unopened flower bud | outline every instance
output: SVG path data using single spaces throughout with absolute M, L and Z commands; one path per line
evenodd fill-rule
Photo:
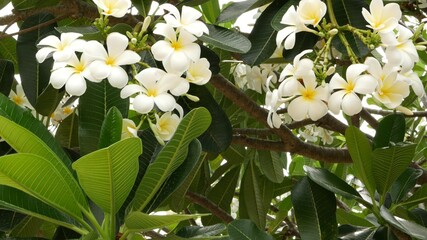
M 198 102 L 200 99 L 196 96 L 188 94 L 185 94 L 186 97 L 190 100 L 194 102 Z
M 415 46 L 418 51 L 425 51 L 427 47 L 424 45 L 415 45 Z
M 404 114 L 409 116 L 413 115 L 413 112 L 409 109 L 405 107 L 401 106 L 397 106 L 399 107 L 396 107 L 396 110 L 403 113 Z
M 136 44 L 137 43 L 137 39 L 133 37 L 133 39 L 132 37 L 130 41 L 132 44 Z
M 151 17 L 149 16 L 147 16 L 144 20 L 141 30 L 143 32 L 145 32 L 148 28 L 151 22 Z
M 335 67 L 334 66 L 330 66 L 327 71 L 326 74 L 328 76 L 333 75 L 331 74 L 335 73 Z
M 331 36 L 333 36 L 337 34 L 338 33 L 338 29 L 334 28 L 335 29 L 332 29 L 327 33 Z

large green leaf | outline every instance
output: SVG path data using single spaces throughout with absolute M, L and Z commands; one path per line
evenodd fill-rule
M 298 5 L 299 0 L 287 0 L 286 4 L 283 5 L 276 13 L 271 23 L 272 27 L 277 31 L 279 31 L 283 29 L 286 25 L 280 23 L 285 13 L 288 11 L 289 7 L 293 5 L 296 6 Z
M 375 228 L 371 228 L 357 227 L 350 225 L 348 225 L 344 224 L 339 227 L 339 240 L 372 240 L 375 234 L 377 229 Z
M 106 213 L 114 215 L 120 208 L 131 190 L 138 172 L 138 157 L 142 152 L 141 142 L 139 138 L 129 138 L 118 142 L 106 148 L 101 149 L 86 155 L 73 163 L 73 167 L 77 172 L 80 184 L 90 199 L 95 203 Z
M 218 16 L 219 16 L 220 12 L 219 0 L 211 0 L 205 2 L 200 6 L 202 10 L 203 15 L 206 20 L 211 23 L 214 23 Z
M 169 225 L 178 223 L 182 221 L 197 218 L 202 215 L 150 215 L 140 212 L 133 212 L 128 215 L 125 222 L 126 226 L 129 231 L 137 231 L 141 232 L 150 230 L 163 227 Z
M 337 239 L 338 230 L 335 212 L 336 212 L 336 200 L 333 193 L 321 187 L 312 181 L 307 177 L 305 177 L 298 182 L 292 190 L 291 195 L 292 203 L 294 207 L 298 228 L 302 239 L 323 239 L 327 240 L 332 239 Z
M 230 240 L 273 240 L 274 238 L 270 235 L 264 231 L 259 229 L 254 223 L 247 219 L 237 219 L 239 220 L 235 220 L 228 224 L 227 228 L 228 230 Z
M 188 93 L 192 95 L 196 96 L 201 99 L 197 102 L 192 101 L 186 98 L 181 98 L 179 102 L 186 112 L 188 112 L 192 109 L 199 107 L 203 107 L 207 109 L 210 113 L 212 117 L 212 122 L 209 128 L 202 135 L 198 137 L 199 141 L 201 142 L 203 151 L 209 152 L 213 154 L 218 154 L 224 151 L 228 148 L 231 143 L 232 137 L 232 127 L 230 121 L 225 113 L 212 96 L 206 87 L 202 86 L 192 85 Z
M 167 180 L 161 187 L 151 201 L 143 211 L 148 213 L 153 211 L 164 202 L 185 182 L 187 178 L 191 178 L 190 174 L 196 166 L 198 166 L 200 161 L 202 161 L 202 157 L 201 159 L 200 156 L 202 149 L 200 142 L 196 139 L 189 144 L 189 148 L 187 156 L 183 163 L 173 172 Z
M 19 153 L 15 154 L 7 155 L 0 158 L 0 184 L 9 186 L 25 192 L 66 213 L 82 223 L 83 219 L 80 209 L 82 206 L 78 198 L 79 193 L 74 190 L 68 180 L 62 174 L 52 163 L 52 162 L 38 155 L 26 153 Z
M 11 230 L 12 228 L 26 217 L 26 215 L 13 211 L 8 210 L 0 209 L 0 231 L 6 232 Z
M 416 146 L 414 143 L 409 145 L 398 146 L 394 146 L 387 148 L 378 148 L 374 150 L 373 154 L 374 158 L 373 165 L 373 174 L 376 184 L 378 192 L 384 196 L 389 190 L 389 189 L 394 182 L 405 170 L 409 165 L 414 155 Z
M 27 32 L 18 36 L 17 45 L 17 52 L 18 62 L 23 89 L 28 99 L 32 106 L 36 106 L 38 97 L 45 89 L 48 86 L 53 62 L 53 59 L 48 59 L 44 62 L 40 64 L 37 61 L 35 55 L 38 50 L 36 44 L 39 38 L 53 31 L 56 24 L 52 22 L 52 24 L 37 29 L 37 31 L 33 31 Z M 54 19 L 54 15 L 42 13 L 40 14 L 34 15 L 26 19 L 22 24 L 20 30 L 24 30 L 38 25 Z
M 348 212 L 340 208 L 338 208 L 336 212 L 337 217 L 337 221 L 340 225 L 344 224 L 348 224 L 356 226 L 373 227 L 374 225 L 365 218 L 361 216 L 356 215 L 356 213 L 352 212 Z
M 427 185 L 423 185 L 417 190 L 416 190 L 414 194 L 409 198 L 403 202 L 398 205 L 401 205 L 413 206 L 415 205 L 427 201 Z
M 157 156 L 153 163 L 149 165 L 147 170 L 136 192 L 132 208 L 141 211 L 148 203 L 170 174 L 179 167 L 187 156 L 188 146 L 192 140 L 201 135 L 209 126 L 211 122 L 211 117 L 208 111 L 204 108 L 197 108 L 188 113 L 182 120 L 172 138 L 165 146 Z
M 122 133 L 122 123 L 123 119 L 121 114 L 119 110 L 115 107 L 112 107 L 108 112 L 103 122 L 101 129 L 99 143 L 99 148 L 104 148 L 109 146 L 119 141 L 120 141 Z
M 379 126 L 376 130 L 376 134 L 373 141 L 373 148 L 380 148 L 389 146 L 392 141 L 394 143 L 403 142 L 406 128 L 405 118 L 400 114 L 393 114 L 385 117 L 379 122 Z
M 145 17 L 148 15 L 149 11 L 151 6 L 152 0 L 132 0 L 132 3 L 134 7 L 138 10 L 139 14 Z
M 392 215 L 388 209 L 383 206 L 381 206 L 380 213 L 384 220 L 394 227 L 407 234 L 417 239 L 423 240 L 427 239 L 427 228 L 424 227 L 416 223 L 408 221 L 408 220 L 401 218 L 396 217 Z
M 313 181 L 322 187 L 332 192 L 340 195 L 350 199 L 361 198 L 360 194 L 356 190 L 341 179 L 332 173 L 325 169 L 318 169 L 307 166 L 304 167 L 308 177 Z
M 247 1 L 239 2 L 233 2 L 224 9 L 223 9 L 221 13 L 216 20 L 217 23 L 220 23 L 232 21 L 236 19 L 241 15 L 246 12 L 266 4 L 272 1 L 273 0 L 245 0 Z
M 14 70 L 16 74 L 18 71 L 18 66 L 16 48 L 16 39 L 12 37 L 4 37 L 0 43 L 0 59 L 2 59 L 7 60 L 12 62 L 15 69 Z
M 272 182 L 277 183 L 281 183 L 284 179 L 284 168 L 286 167 L 282 159 L 282 155 L 279 153 L 271 151 L 258 151 L 259 164 L 260 166 L 259 167 L 262 173 Z
M 0 185 L 0 207 L 8 209 L 24 214 L 42 219 L 49 222 L 75 230 L 81 232 L 81 231 L 85 232 L 87 230 L 79 229 L 79 224 L 74 220 L 62 212 L 59 211 L 51 206 L 32 196 L 26 193 L 14 188 L 4 185 Z
M 69 149 L 73 148 L 78 147 L 78 117 L 76 113 L 74 112 L 62 121 L 59 126 L 55 134 L 55 139 L 63 146 Z
M 34 107 L 39 114 L 50 117 L 55 110 L 56 110 L 58 105 L 63 98 L 63 97 L 65 93 L 65 89 L 54 89 L 52 85 L 48 85 L 38 97 L 37 100 L 36 104 Z
M 277 33 L 271 24 L 272 21 L 277 12 L 286 2 L 282 0 L 276 0 L 268 6 L 262 13 L 256 22 L 253 29 L 247 38 L 251 41 L 251 49 L 246 53 L 242 55 L 242 60 L 247 64 L 252 66 L 261 64 L 263 62 L 271 56 L 277 47 L 276 44 L 276 37 Z
M 12 62 L 7 60 L 0 59 L 0 93 L 6 95 L 4 96 L 8 96 L 11 90 L 12 85 L 14 78 L 14 67 Z
M 408 193 L 412 190 L 416 183 L 416 181 L 423 173 L 424 172 L 420 169 L 416 169 L 408 167 L 396 180 L 391 187 L 390 191 L 390 195 L 393 202 L 396 203 L 400 202 L 400 201 L 406 197 Z
M 353 165 L 355 176 L 359 178 L 363 183 L 366 187 L 371 196 L 374 196 L 375 188 L 375 182 L 373 174 L 373 156 L 370 143 L 364 134 L 360 130 L 353 126 L 351 126 L 346 130 L 345 135 L 348 149 L 351 157 L 353 161 Z
M 214 46 L 231 52 L 240 53 L 245 53 L 249 51 L 251 47 L 251 43 L 245 36 L 240 33 L 223 27 L 207 24 L 209 31 L 209 35 L 202 35 L 199 39 L 204 42 L 210 44 Z
M 102 125 L 109 109 L 114 106 L 120 111 L 123 117 L 127 116 L 129 105 L 129 100 L 120 98 L 120 89 L 114 88 L 105 80 L 100 83 L 87 82 L 87 91 L 79 98 L 79 141 L 81 154 L 84 155 L 98 149 Z
M 58 155 L 44 142 L 36 135 L 34 133 L 12 121 L 0 115 L 0 136 L 14 148 L 17 152 L 22 153 L 27 153 L 35 155 L 47 160 L 60 174 L 64 178 L 66 182 L 72 190 L 78 203 L 83 207 L 87 207 L 87 203 L 84 195 L 77 182 L 73 176 L 70 171 Z
M 226 230 L 226 225 L 225 225 L 221 223 L 220 224 L 216 224 L 214 225 L 201 227 L 199 226 L 187 226 L 180 229 L 178 231 L 176 234 L 177 236 L 185 238 L 203 238 L 203 239 L 220 234 Z

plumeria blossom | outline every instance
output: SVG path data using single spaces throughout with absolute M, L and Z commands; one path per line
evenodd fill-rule
M 385 52 L 388 62 L 393 64 L 400 65 L 405 66 L 403 67 L 413 66 L 413 63 L 418 61 L 419 57 L 416 48 L 411 39 L 413 35 L 412 31 L 401 25 L 397 25 L 397 34 L 394 34 L 394 32 L 387 33 L 381 35 L 381 39 L 386 48 Z
M 34 109 L 33 108 L 29 102 L 23 90 L 22 85 L 16 85 L 16 93 L 12 90 L 10 91 L 9 96 L 9 97 L 14 103 L 23 108 L 28 107 L 26 108 L 32 109 Z
M 297 10 L 297 13 L 300 18 L 304 24 L 309 24 L 314 26 L 315 27 L 317 26 L 326 13 L 327 9 L 327 7 L 325 3 L 319 0 L 301 0 L 299 3 Z
M 365 19 L 368 23 L 367 27 L 379 32 L 380 33 L 385 33 L 390 32 L 397 27 L 399 21 L 402 15 L 399 5 L 395 3 L 391 3 L 384 5 L 382 0 L 372 0 L 370 4 L 370 11 L 364 8 L 362 10 L 362 14 Z
M 301 57 L 308 53 L 312 52 L 312 50 L 304 50 L 293 59 L 293 64 L 287 64 L 280 74 L 279 80 L 280 84 L 279 89 L 280 93 L 285 96 L 289 96 L 293 95 L 296 90 L 298 86 L 298 80 L 305 78 L 315 78 L 315 74 L 313 70 L 314 64 L 312 60 L 307 58 L 301 59 Z
M 67 66 L 63 67 L 59 67 L 53 70 L 50 79 L 50 83 L 54 88 L 59 89 L 65 85 L 65 89 L 70 95 L 81 96 L 86 90 L 86 83 L 85 79 L 93 82 L 97 82 L 101 81 L 96 79 L 91 75 L 91 70 L 89 66 L 91 62 L 87 55 L 88 54 L 83 53 L 79 60 L 76 54 L 72 54 L 71 58 L 66 62 Z
M 158 23 L 155 28 L 154 33 L 165 37 L 165 40 L 161 40 L 156 42 L 151 48 L 153 54 L 155 59 L 163 62 L 163 65 L 168 65 L 169 69 L 173 69 L 177 72 L 182 72 L 186 71 L 189 67 L 191 61 L 195 61 L 199 59 L 201 50 L 199 45 L 194 42 L 198 39 L 185 30 L 181 30 L 179 34 L 174 30 L 172 26 L 162 23 Z
M 278 107 L 283 103 L 280 100 L 281 98 L 277 89 L 272 90 L 274 91 L 267 91 L 266 95 L 266 99 L 265 101 L 269 111 L 268 114 L 267 121 L 268 125 L 272 128 L 280 128 L 281 124 L 282 124 L 282 120 L 278 114 L 277 115 L 277 111 Z
M 46 58 L 53 56 L 53 59 L 60 62 L 69 60 L 73 54 L 77 51 L 82 52 L 85 41 L 77 38 L 82 37 L 82 34 L 70 32 L 68 33 L 62 33 L 59 39 L 57 36 L 51 35 L 44 38 L 36 45 L 41 48 L 36 54 L 36 58 L 39 63 L 44 62 Z
M 268 77 L 268 73 L 264 71 L 260 71 L 262 70 L 257 66 L 251 67 L 247 65 L 246 75 L 247 83 L 247 87 L 259 93 L 262 93 L 262 89 L 266 90 L 265 89 L 266 83 Z
M 332 90 L 336 90 L 330 97 L 328 102 L 329 108 L 333 113 L 337 114 L 341 108 L 346 115 L 352 116 L 358 113 L 362 110 L 362 103 L 360 98 L 357 94 L 370 94 L 374 92 L 377 85 L 377 81 L 370 75 L 362 73 L 368 69 L 368 66 L 361 64 L 353 64 L 349 66 L 346 72 L 346 80 L 342 78 L 338 73 L 334 74 L 329 84 L 329 88 Z
M 414 92 L 419 98 L 423 98 L 426 94 L 423 84 L 417 73 L 412 70 L 412 66 L 411 66 L 407 68 L 402 68 L 397 77 L 398 80 L 402 81 L 406 81 L 411 87 Z
M 55 110 L 50 116 L 50 119 L 53 125 L 57 125 L 74 112 L 75 108 L 76 107 L 72 104 L 71 104 L 64 106 L 64 104 L 62 103 L 60 103 Z M 63 100 L 61 101 L 64 102 L 65 102 L 69 99 L 67 98 Z
M 212 75 L 212 73 L 209 69 L 210 65 L 209 61 L 205 58 L 201 58 L 196 61 L 191 63 L 186 73 L 186 80 L 191 83 L 198 85 L 203 85 L 207 83 L 210 79 Z
M 169 13 L 164 16 L 163 17 L 168 25 L 178 29 L 179 32 L 181 28 L 198 37 L 203 36 L 203 33 L 209 34 L 209 30 L 206 25 L 202 22 L 198 20 L 202 15 L 199 11 L 191 7 L 185 6 L 182 7 L 182 13 L 180 14 L 178 10 L 174 5 L 166 3 L 161 5 L 160 8 L 168 11 Z
M 399 67 L 394 66 L 387 63 L 383 68 L 376 58 L 369 57 L 365 60 L 365 64 L 369 66 L 367 70 L 378 82 L 378 85 L 375 92 L 372 94 L 376 99 L 382 103 L 387 107 L 392 109 L 398 107 L 409 94 L 409 85 L 406 81 L 397 80 Z
M 176 83 L 172 81 L 167 81 L 170 80 L 163 77 L 167 74 L 163 70 L 155 68 L 148 68 L 143 70 L 135 76 L 140 85 L 136 84 L 127 85 L 123 88 L 120 95 L 122 98 L 126 98 L 136 93 L 138 93 L 133 102 L 133 106 L 136 111 L 142 114 L 145 114 L 151 111 L 155 106 L 164 112 L 172 111 L 175 107 L 176 102 L 175 99 L 168 91 L 175 87 Z
M 134 122 L 130 119 L 123 119 L 122 122 L 122 130 L 121 139 L 123 139 L 133 137 L 138 137 L 137 134 L 138 128 Z
M 123 17 L 131 6 L 131 1 L 129 0 L 93 0 L 93 1 L 97 6 L 98 8 L 102 10 L 102 14 L 108 16 L 112 16 L 118 18 L 119 18 Z
M 314 121 L 318 120 L 326 114 L 328 110 L 328 108 L 325 102 L 328 100 L 328 91 L 327 87 L 318 86 L 315 78 L 310 77 L 306 77 L 302 79 L 303 83 L 297 82 L 298 85 L 294 95 L 298 96 L 290 102 L 287 109 L 290 116 L 296 121 L 300 121 L 308 117 Z
M 137 63 L 142 58 L 135 52 L 130 50 L 126 50 L 129 42 L 127 37 L 117 32 L 113 32 L 107 36 L 107 40 L 106 40 L 108 52 L 107 52 L 102 44 L 97 41 L 89 41 L 85 47 L 85 53 L 89 55 L 93 61 L 90 67 L 92 76 L 97 80 L 101 80 L 107 77 L 109 82 L 113 87 L 122 88 L 128 83 L 128 76 L 125 70 L 119 66 Z
M 296 33 L 309 30 L 301 19 L 294 6 L 291 6 L 287 11 L 282 18 L 280 23 L 287 25 L 288 26 L 278 32 L 276 38 L 276 42 L 277 46 L 280 46 L 284 40 L 284 48 L 287 49 L 292 49 L 295 45 Z
M 181 118 L 176 114 L 171 113 L 173 112 L 167 112 L 159 116 L 156 112 L 155 116 L 157 122 L 153 123 L 150 120 L 150 127 L 159 143 L 163 145 L 165 141 L 169 141 L 172 137 L 176 130 L 181 120 Z

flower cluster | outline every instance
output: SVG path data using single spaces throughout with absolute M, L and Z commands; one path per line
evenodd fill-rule
M 277 88 L 271 89 L 271 81 L 265 81 L 266 97 L 266 106 L 269 110 L 268 123 L 271 127 L 280 127 L 283 118 L 277 114 L 277 109 L 286 105 L 288 113 L 296 122 L 308 118 L 314 121 L 318 120 L 330 111 L 337 114 L 341 111 L 348 116 L 352 116 L 361 112 L 363 98 L 372 97 L 380 106 L 410 112 L 409 110 L 401 106 L 404 99 L 409 95 L 411 86 L 415 94 L 421 98 L 425 96 L 424 88 L 418 75 L 412 70 L 418 59 L 418 53 L 413 41 L 413 35 L 412 31 L 399 23 L 402 14 L 398 5 L 394 3 L 384 5 L 382 0 L 373 0 L 370 5 L 370 10 L 363 9 L 362 14 L 368 24 L 372 35 L 379 36 L 381 41 L 380 52 L 384 52 L 383 63 L 373 57 L 368 57 L 361 63 L 357 61 L 357 57 L 351 58 L 352 63 L 345 71 L 345 78 L 338 73 L 333 74 L 336 66 L 332 65 L 325 67 L 329 59 L 322 61 L 317 57 L 314 61 L 308 57 L 314 50 L 306 50 L 297 55 L 292 62 L 285 66 L 280 74 Z M 319 0 L 301 0 L 297 8 L 291 6 L 282 18 L 282 23 L 288 25 L 277 34 L 277 45 L 280 46 L 285 38 L 284 48 L 289 49 L 294 47 L 296 33 L 302 31 L 310 31 L 322 36 L 306 25 L 311 25 L 321 30 L 323 26 L 317 26 L 327 11 L 325 4 Z M 338 29 L 329 30 L 328 43 L 338 33 Z M 322 46 L 318 51 L 328 51 Z
M 170 140 L 183 115 L 182 109 L 176 102 L 176 97 L 185 96 L 197 101 L 197 97 L 187 94 L 191 83 L 199 85 L 206 84 L 211 77 L 210 65 L 207 59 L 200 58 L 201 48 L 195 41 L 204 33 L 208 34 L 208 29 L 204 23 L 198 20 L 201 16 L 200 12 L 192 8 L 184 6 L 181 15 L 176 7 L 170 4 L 162 4 L 159 9 L 167 12 L 163 17 L 166 23 L 157 23 L 153 33 L 161 36 L 165 39 L 154 42 L 151 47 L 151 51 L 155 59 L 162 62 L 164 69 L 149 67 L 144 63 L 140 64 L 141 58 L 138 53 L 129 49 L 129 36 L 133 37 L 131 33 L 125 35 L 115 32 L 111 32 L 106 36 L 105 47 L 103 43 L 94 40 L 88 41 L 81 39 L 82 34 L 71 32 L 62 33 L 59 37 L 52 35 L 41 40 L 38 44 L 40 48 L 35 57 L 40 63 L 53 56 L 54 63 L 49 83 L 56 89 L 64 88 L 69 95 L 80 96 L 86 92 L 86 81 L 98 83 L 106 79 L 112 87 L 121 89 L 121 98 L 131 98 L 133 109 L 144 116 L 142 119 L 148 119 L 151 128 L 161 143 Z M 96 21 L 107 23 L 106 17 L 111 16 L 119 18 L 124 16 L 132 4 L 129 0 L 94 0 L 101 14 L 101 18 Z M 125 119 L 123 123 L 123 137 L 136 136 L 136 132 L 143 122 L 137 126 L 130 119 Z M 145 34 L 151 18 L 147 17 L 140 33 Z M 134 41 L 146 41 L 148 38 L 130 39 Z M 131 68 L 123 68 L 128 65 L 132 65 L 133 72 L 128 70 Z M 128 81 L 134 78 L 136 83 Z M 145 67 L 141 71 L 135 72 L 142 67 Z M 176 109 L 180 115 L 174 113 Z

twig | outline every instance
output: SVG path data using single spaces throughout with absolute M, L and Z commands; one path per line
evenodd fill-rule
M 376 129 L 378 128 L 378 124 L 379 124 L 377 120 L 371 115 L 369 111 L 366 110 L 368 109 L 362 109 L 361 114 L 360 112 L 360 116 L 374 129 Z
M 61 16 L 42 23 L 35 26 L 30 27 L 19 31 L 14 33 L 8 34 L 4 34 L 0 35 L 0 39 L 13 36 L 16 35 L 18 35 L 26 33 L 31 32 L 44 27 L 52 24 L 53 23 L 57 22 L 62 19 L 66 17 L 65 16 Z
M 397 112 L 386 110 L 381 110 L 375 109 L 365 108 L 367 112 L 374 114 L 380 115 L 384 116 L 396 113 Z M 414 110 L 413 115 L 403 115 L 403 116 L 408 118 L 417 117 L 427 117 L 427 111 L 415 111 Z
M 245 129 L 243 128 L 237 128 L 233 129 L 233 134 L 236 135 L 253 135 L 261 137 L 265 137 L 270 136 L 273 134 L 270 129 L 266 129 L 250 128 Z
M 203 207 L 208 210 L 215 216 L 222 220 L 223 222 L 228 224 L 234 220 L 234 218 L 210 200 L 204 196 L 200 195 L 200 194 L 188 191 L 185 196 L 194 203 L 198 204 L 198 205 Z

